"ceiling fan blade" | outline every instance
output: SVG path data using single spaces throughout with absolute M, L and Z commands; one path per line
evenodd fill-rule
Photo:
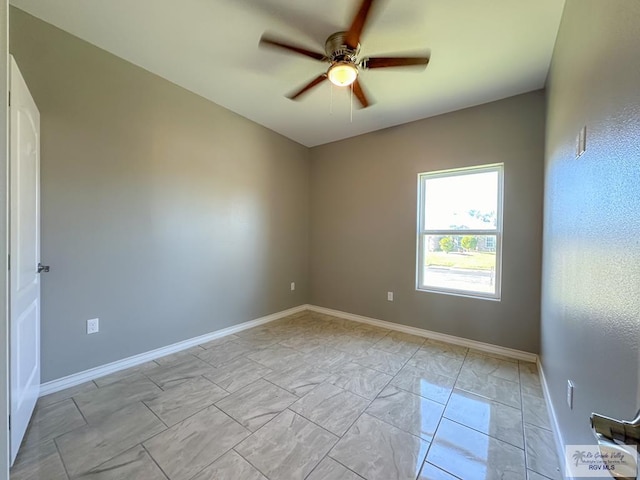
M 357 78 L 353 84 L 353 92 L 363 108 L 366 108 L 371 105 L 371 104 L 358 79 Z
M 362 33 L 374 0 L 363 0 L 349 28 L 345 35 L 345 42 L 347 46 L 353 49 L 357 48 Z
M 270 46 L 280 48 L 287 50 L 321 61 L 326 61 L 327 59 L 324 54 L 312 51 L 305 48 L 290 44 L 281 42 L 281 41 L 264 36 L 260 39 L 260 46 Z
M 288 95 L 288 99 L 295 100 L 299 97 L 313 88 L 327 79 L 327 75 L 328 74 L 324 73 L 319 76 L 303 87 L 301 89 L 290 95 Z
M 362 63 L 364 67 L 368 69 L 377 68 L 399 67 L 410 66 L 421 66 L 426 67 L 430 59 L 429 55 L 424 57 L 373 57 L 364 59 Z

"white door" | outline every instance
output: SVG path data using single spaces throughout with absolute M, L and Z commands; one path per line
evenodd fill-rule
M 11 57 L 10 88 L 10 217 L 9 221 L 10 239 L 10 291 L 10 331 L 11 463 L 13 464 L 38 398 L 40 385 L 40 285 L 38 269 L 40 257 L 39 157 L 40 123 L 39 113 L 13 57 Z

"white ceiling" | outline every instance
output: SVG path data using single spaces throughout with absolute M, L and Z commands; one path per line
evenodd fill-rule
M 360 0 L 108 0 L 11 0 L 12 4 L 83 39 L 304 145 L 313 146 L 542 88 L 545 82 L 565 0 L 380 0 L 361 40 L 363 56 L 431 51 L 431 61 L 426 70 L 396 69 L 363 71 L 360 78 L 369 95 L 377 103 L 361 111 L 355 102 L 351 123 L 349 93 L 334 87 L 332 96 L 330 83 L 326 82 L 295 103 L 284 96 L 324 72 L 326 65 L 308 58 L 270 49 L 258 49 L 258 41 L 265 31 L 321 52 L 326 38 L 333 32 L 346 29 Z

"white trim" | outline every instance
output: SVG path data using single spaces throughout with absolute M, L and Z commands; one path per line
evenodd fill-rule
M 289 309 L 206 334 L 133 356 L 104 365 L 80 372 L 41 384 L 40 397 L 56 392 L 129 368 L 142 364 L 167 355 L 171 354 L 232 334 L 271 322 L 287 316 L 302 312 L 308 309 L 307 304 Z
M 468 339 L 464 338 L 395 323 L 376 319 L 313 305 L 309 305 L 308 309 L 316 312 L 334 316 L 349 320 L 376 326 L 441 341 L 474 349 L 488 353 L 497 354 L 511 358 L 529 362 L 536 362 L 538 357 L 536 354 Z
M 546 379 L 540 358 L 538 358 L 537 363 L 540 378 L 551 427 L 554 437 L 557 455 L 562 478 L 572 480 L 573 477 L 566 476 L 566 470 L 564 462 L 565 458 L 564 443 L 559 425 L 551 399 Z

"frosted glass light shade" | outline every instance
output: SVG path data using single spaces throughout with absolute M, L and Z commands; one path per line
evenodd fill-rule
M 332 65 L 328 71 L 328 78 L 334 85 L 342 87 L 351 85 L 356 79 L 358 75 L 357 67 L 351 63 L 345 62 L 339 62 Z

